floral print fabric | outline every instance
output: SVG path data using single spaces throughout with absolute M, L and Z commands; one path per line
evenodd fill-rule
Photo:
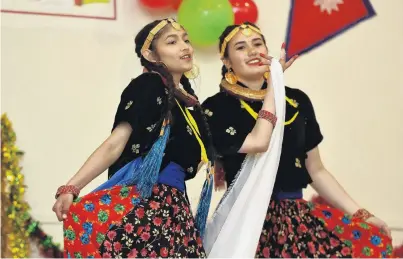
M 321 258 L 329 257 L 338 258 L 346 258 L 350 257 L 357 258 L 383 258 L 392 256 L 392 244 L 391 239 L 381 232 L 381 230 L 373 226 L 350 217 L 338 210 L 322 204 L 315 204 L 301 200 L 272 200 L 269 206 L 256 253 L 256 258 L 279 258 L 298 257 Z
M 110 189 L 94 192 L 76 200 L 69 210 L 68 217 L 64 222 L 64 247 L 65 257 L 74 258 L 129 258 L 142 257 L 147 258 L 166 257 L 196 258 L 205 257 L 202 241 L 194 225 L 193 217 L 186 196 L 176 189 L 166 185 L 154 185 L 152 197 L 145 199 L 140 198 L 134 187 L 116 186 Z

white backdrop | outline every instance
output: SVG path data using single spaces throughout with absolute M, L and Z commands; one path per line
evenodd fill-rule
M 57 222 L 51 210 L 56 188 L 70 178 L 99 144 L 108 136 L 121 91 L 131 79 L 142 71 L 134 52 L 133 37 L 146 23 L 169 14 L 150 14 L 138 6 L 136 1 L 119 0 L 118 5 L 118 17 L 116 21 L 89 20 L 66 18 L 8 14 L 2 13 L 1 70 L 1 112 L 7 112 L 14 125 L 17 135 L 19 147 L 26 152 L 23 163 L 28 188 L 26 197 L 32 208 L 32 215 L 42 221 L 46 230 L 58 241 L 62 241 L 61 224 Z M 286 74 L 287 85 L 303 89 L 309 94 L 314 104 L 325 139 L 321 146 L 322 156 L 328 168 L 357 201 L 392 225 L 403 227 L 402 215 L 403 207 L 403 165 L 401 161 L 403 153 L 403 127 L 402 116 L 403 80 L 401 70 L 403 66 L 403 0 L 372 0 L 377 16 L 359 25 L 324 45 L 301 57 Z M 261 14 L 259 24 L 266 36 L 269 47 L 274 54 L 278 54 L 285 35 L 289 5 L 289 1 L 279 0 L 256 0 Z M 218 91 L 221 67 L 216 46 L 208 50 L 197 50 L 197 59 L 201 68 L 201 77 L 197 82 L 196 89 L 202 100 Z M 188 183 L 191 200 L 196 204 L 205 175 L 201 175 Z M 107 178 L 105 173 L 82 192 L 89 191 Z M 215 194 L 215 205 L 221 194 Z M 396 231 L 396 240 L 403 240 Z M 308 199 L 312 193 L 309 189 L 306 194 Z

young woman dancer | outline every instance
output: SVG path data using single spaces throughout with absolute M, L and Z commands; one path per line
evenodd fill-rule
M 286 97 L 285 121 L 277 120 L 272 97 L 273 87 L 267 83 L 270 76 L 266 66 L 270 63 L 265 39 L 258 27 L 254 24 L 247 23 L 227 27 L 220 37 L 219 48 L 224 65 L 222 71 L 221 91 L 205 101 L 202 105 L 208 120 L 213 137 L 213 141 L 224 168 L 225 176 L 220 179 L 221 172 L 216 172 L 216 184 L 220 185 L 225 181 L 229 187 L 228 193 L 236 181 L 247 154 L 266 152 L 270 141 L 270 134 L 279 123 L 284 123 L 284 131 L 281 155 L 274 186 L 264 222 L 250 222 L 250 224 L 261 224 L 261 233 L 256 246 L 256 257 L 272 258 L 277 257 L 390 257 L 392 252 L 390 233 L 386 224 L 356 203 L 326 169 L 320 157 L 319 146 L 323 138 L 312 104 L 309 98 L 302 90 L 286 87 L 285 91 Z M 308 202 L 302 199 L 302 191 L 309 184 L 325 199 L 335 208 Z M 266 124 L 267 139 L 256 138 L 256 128 L 257 124 Z M 217 208 L 221 214 L 220 206 L 226 206 L 221 203 Z

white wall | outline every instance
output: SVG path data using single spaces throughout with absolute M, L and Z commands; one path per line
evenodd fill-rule
M 136 76 L 142 71 L 134 54 L 133 37 L 144 25 L 157 17 L 163 17 L 168 14 L 150 15 L 137 6 L 137 1 L 119 1 L 118 2 L 118 21 L 103 21 L 22 15 L 2 14 L 2 78 L 1 109 L 8 114 L 14 125 L 17 135 L 19 147 L 26 152 L 23 164 L 28 188 L 26 197 L 32 208 L 32 214 L 44 223 L 44 227 L 57 241 L 62 242 L 61 224 L 56 222 L 51 209 L 56 188 L 70 178 L 92 152 L 109 134 L 120 93 L 132 77 Z M 403 169 L 402 157 L 403 153 L 403 125 L 402 116 L 403 80 L 401 70 L 403 66 L 403 0 L 372 0 L 377 16 L 361 24 L 299 59 L 286 74 L 287 85 L 300 88 L 307 92 L 313 101 L 325 138 L 321 148 L 323 159 L 330 170 L 356 200 L 392 225 L 402 227 Z M 266 36 L 270 49 L 277 55 L 285 36 L 289 1 L 279 0 L 256 0 L 261 13 L 259 24 Z M 218 90 L 221 64 L 215 46 L 209 50 L 198 50 L 197 57 L 202 73 L 196 89 L 202 100 Z M 189 183 L 192 200 L 197 201 L 204 175 Z M 105 173 L 82 192 L 88 192 L 107 178 Z M 403 241 L 396 231 L 396 240 Z M 307 198 L 313 193 L 308 190 Z M 216 193 L 215 200 L 220 198 Z

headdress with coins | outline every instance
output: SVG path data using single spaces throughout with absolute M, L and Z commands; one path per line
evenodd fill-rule
M 262 35 L 260 29 L 252 25 L 248 24 L 241 24 L 233 29 L 225 38 L 223 41 L 222 45 L 220 47 L 220 56 L 224 58 L 225 50 L 229 41 L 240 31 L 244 34 L 244 35 L 249 37 L 252 33 L 252 31 L 253 31 L 261 35 Z
M 172 18 L 168 18 L 163 20 L 154 27 L 149 33 L 141 49 L 141 51 L 142 55 L 145 51 L 149 49 L 155 37 L 166 25 L 171 24 L 174 29 L 179 30 L 183 27 L 173 19 Z M 191 70 L 184 73 L 185 76 L 190 79 L 195 79 L 199 74 L 199 67 L 195 64 L 194 64 Z

